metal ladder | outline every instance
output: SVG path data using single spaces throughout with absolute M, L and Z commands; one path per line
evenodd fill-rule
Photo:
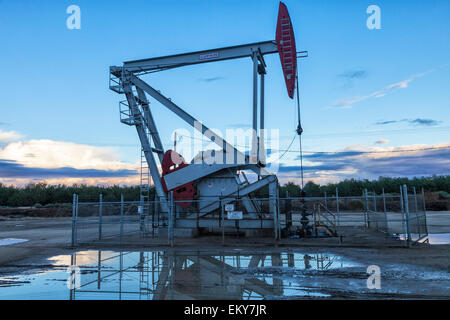
M 148 224 L 148 220 L 150 216 L 150 188 L 151 176 L 150 171 L 148 166 L 143 148 L 141 146 L 140 167 L 140 201 L 141 211 L 139 212 L 141 221 L 141 234 L 144 236 L 148 235 L 149 231 L 147 226 Z M 150 141 L 150 134 L 147 128 L 144 129 Z

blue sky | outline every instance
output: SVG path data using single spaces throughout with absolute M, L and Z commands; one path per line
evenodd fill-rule
M 200 1 L 18 1 L 0 0 L 0 38 L 2 42 L 0 65 L 3 76 L 0 80 L 0 159 L 16 162 L 18 166 L 54 168 L 72 167 L 81 170 L 119 170 L 119 178 L 139 160 L 139 143 L 135 130 L 118 121 L 118 102 L 123 98 L 108 89 L 108 67 L 130 60 L 275 39 L 278 1 Z M 439 146 L 450 143 L 450 34 L 450 1 L 315 1 L 285 0 L 293 23 L 298 50 L 308 50 L 309 58 L 299 60 L 300 91 L 302 110 L 304 150 L 311 151 L 372 150 L 376 148 L 406 149 Z M 252 66 L 249 58 L 182 68 L 151 75 L 144 79 L 210 127 L 222 130 L 240 124 L 251 124 Z M 296 126 L 295 102 L 287 97 L 278 55 L 265 56 L 268 66 L 266 80 L 266 127 L 280 129 L 280 149 L 286 149 L 294 135 Z M 188 128 L 156 102 L 153 110 L 164 144 L 171 146 L 171 133 L 175 128 Z M 81 30 L 66 29 L 66 7 L 76 3 L 81 9 Z M 369 30 L 366 26 L 366 8 L 373 3 L 381 8 L 381 30 Z M 298 168 L 297 154 L 290 152 L 283 159 L 283 166 Z M 331 180 L 349 176 L 366 177 L 357 169 L 337 176 L 330 172 L 323 174 Z M 444 174 L 450 172 L 448 161 L 443 167 L 428 167 L 425 174 Z M 90 146 L 88 156 L 76 160 L 72 146 L 84 154 L 80 145 Z M 40 154 L 46 151 L 60 153 L 58 158 Z M 311 179 L 321 176 L 320 172 L 311 172 Z M 15 182 L 4 175 L 0 181 Z M 375 176 L 381 172 L 367 173 L 367 177 Z M 435 159 L 442 165 L 440 152 Z M 33 154 L 18 150 L 33 149 Z M 426 159 L 435 151 L 429 150 Z M 32 139 L 34 148 L 28 147 Z M 297 141 L 292 150 L 298 149 Z

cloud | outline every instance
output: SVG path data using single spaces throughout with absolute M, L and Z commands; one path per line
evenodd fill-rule
M 351 98 L 338 101 L 332 105 L 332 107 L 347 108 L 351 108 L 355 104 L 369 99 L 376 98 L 380 98 L 385 96 L 393 92 L 397 89 L 403 89 L 408 87 L 409 83 L 413 81 L 414 79 L 419 78 L 429 73 L 434 71 L 436 69 L 433 69 L 419 74 L 413 75 L 406 79 L 396 83 L 391 84 L 385 87 L 380 90 L 374 92 L 367 95 L 360 96 L 356 96 Z
M 217 76 L 218 77 L 203 78 L 199 79 L 199 81 L 206 82 L 213 82 L 225 79 L 225 77 Z
M 4 131 L 0 129 L 0 144 L 5 143 L 7 143 L 12 141 L 16 141 L 23 137 L 22 135 L 14 131 Z
M 306 155 L 304 155 L 304 158 L 309 159 L 322 159 L 331 158 L 329 159 L 343 158 L 352 157 L 364 154 L 364 152 L 363 151 L 359 151 L 349 150 L 350 151 L 345 151 L 330 153 L 322 152 L 318 152 Z M 295 159 L 299 160 L 299 156 Z
M 406 123 L 410 125 L 421 126 L 435 126 L 443 122 L 441 121 L 431 119 L 421 118 L 417 118 L 415 119 L 407 119 L 395 120 L 379 121 L 374 124 L 379 125 L 384 125 L 400 123 Z
M 22 185 L 39 180 L 44 180 L 48 183 L 63 183 L 70 184 L 77 183 L 96 184 L 100 183 L 111 184 L 139 184 L 138 163 L 129 163 L 120 161 L 117 149 L 109 147 L 100 147 L 61 141 L 46 140 L 12 141 L 0 150 L 0 173 L 1 183 Z
M 125 170 L 110 170 L 88 169 L 77 169 L 69 167 L 53 168 L 47 168 L 27 167 L 12 160 L 6 160 L 0 159 L 0 178 L 30 178 L 37 179 L 60 178 L 86 178 L 125 177 L 137 174 L 137 171 L 124 169 Z
M 12 142 L 0 149 L 0 159 L 14 160 L 26 166 L 45 168 L 49 168 L 72 167 L 78 169 L 93 169 L 108 170 L 135 169 L 134 165 L 117 160 L 119 157 L 115 148 L 109 147 L 100 147 L 61 141 L 47 140 L 31 140 L 27 141 L 22 141 Z
M 430 119 L 424 119 L 418 118 L 416 119 L 408 121 L 412 124 L 419 125 L 430 126 L 434 126 L 442 122 L 443 121 L 439 121 Z
M 348 71 L 343 73 L 337 76 L 344 78 L 349 79 L 363 78 L 367 76 L 367 71 L 363 70 L 354 70 L 352 71 Z
M 401 121 L 404 121 L 402 120 L 390 120 L 386 121 L 382 121 L 376 122 L 376 125 L 385 125 L 390 124 L 397 123 Z
M 322 183 L 332 181 L 350 178 L 363 179 L 372 179 L 380 176 L 395 177 L 407 177 L 437 175 L 447 175 L 450 171 L 450 143 L 435 145 L 413 145 L 407 146 L 382 148 L 378 147 L 363 151 L 357 151 L 353 150 L 330 153 L 315 153 L 304 156 L 304 174 L 306 179 Z M 296 178 L 298 183 L 300 169 L 300 165 L 286 165 L 280 164 L 279 173 L 280 180 L 285 180 L 291 178 Z
M 380 139 L 376 141 L 375 140 L 375 144 L 385 144 L 389 143 L 389 140 L 385 139 Z

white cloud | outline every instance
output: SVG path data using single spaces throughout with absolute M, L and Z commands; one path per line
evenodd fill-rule
M 418 74 L 413 75 L 406 79 L 396 83 L 388 85 L 380 90 L 374 92 L 370 94 L 361 96 L 356 96 L 351 98 L 338 101 L 332 105 L 332 107 L 347 108 L 352 108 L 353 105 L 359 102 L 373 98 L 380 98 L 385 96 L 393 92 L 397 89 L 403 89 L 408 87 L 409 83 L 413 81 L 414 79 L 419 78 L 431 72 L 435 71 L 435 69 L 431 69 L 431 70 Z
M 27 141 L 17 141 L 8 143 L 5 147 L 0 147 L 0 160 L 12 160 L 25 167 L 40 168 L 57 168 L 70 167 L 76 169 L 92 169 L 109 171 L 112 170 L 134 170 L 139 172 L 140 168 L 138 162 L 132 163 L 121 161 L 119 153 L 116 148 L 106 147 L 100 147 L 61 141 L 47 140 L 31 140 Z M 136 185 L 140 183 L 138 174 L 124 177 L 103 177 L 99 178 L 79 177 L 68 177 L 44 179 L 47 184 L 65 184 L 70 185 L 76 183 L 93 185 L 102 184 L 109 185 L 113 184 L 128 185 Z M 42 179 L 24 178 L 5 178 L 0 179 L 0 183 L 22 186 L 34 182 L 43 181 Z
M 118 160 L 119 156 L 116 148 L 106 147 L 100 147 L 61 141 L 45 140 L 31 140 L 27 141 L 22 141 L 12 142 L 0 149 L 0 159 L 14 160 L 26 166 L 32 167 L 49 168 L 70 167 L 78 169 L 96 169 L 107 170 L 136 169 L 136 164 L 126 163 Z
M 13 131 L 6 131 L 0 130 L 0 143 L 6 143 L 19 140 L 19 139 L 23 137 L 22 135 L 17 132 Z

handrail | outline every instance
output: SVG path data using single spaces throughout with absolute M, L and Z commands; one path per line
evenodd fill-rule
M 323 204 L 319 202 L 314 205 L 313 215 L 314 213 L 314 223 L 316 228 L 316 225 L 322 225 L 328 228 L 331 232 L 336 233 L 337 231 L 336 215 L 323 205 Z M 328 216 L 321 212 L 321 207 L 323 207 L 328 215 Z M 332 220 L 328 217 L 331 216 Z M 323 219 L 321 222 L 321 218 Z
M 337 215 L 338 214 L 335 214 L 326 207 L 323 203 L 319 202 L 318 201 L 319 206 L 323 207 L 327 212 L 335 218 Z

